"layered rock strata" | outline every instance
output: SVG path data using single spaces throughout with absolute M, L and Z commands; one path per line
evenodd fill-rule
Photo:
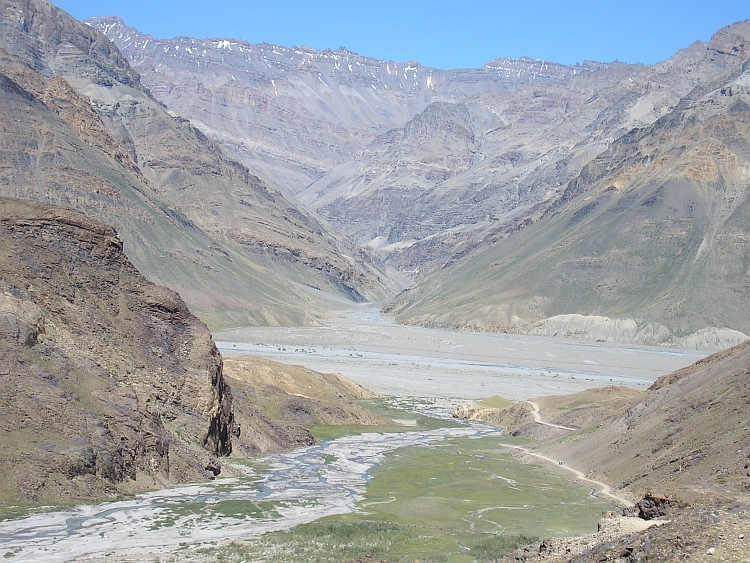
M 145 280 L 123 254 L 122 243 L 113 229 L 72 210 L 4 198 L 0 200 L 0 421 L 4 436 L 0 464 L 4 477 L 0 495 L 3 501 L 40 502 L 108 497 L 169 483 L 200 480 L 221 470 L 217 458 L 231 454 L 233 440 L 240 432 L 233 415 L 232 393 L 223 376 L 222 360 L 205 325 L 191 314 L 177 293 Z

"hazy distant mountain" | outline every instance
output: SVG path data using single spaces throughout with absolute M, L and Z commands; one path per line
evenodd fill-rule
M 667 122 L 685 147 L 695 146 L 715 121 L 743 114 L 714 96 L 717 88 L 741 91 L 740 73 L 749 53 L 750 22 L 739 23 L 721 30 L 707 43 L 698 42 L 654 66 L 588 63 L 575 68 L 528 60 L 500 60 L 476 70 L 442 71 L 363 58 L 344 50 L 319 52 L 303 48 L 288 49 L 220 39 L 203 41 L 181 38 L 163 42 L 142 35 L 113 17 L 90 22 L 115 39 L 160 99 L 213 136 L 228 141 L 237 150 L 246 141 L 245 160 L 294 190 L 314 179 L 297 197 L 321 216 L 385 258 L 389 264 L 425 280 L 393 302 L 401 321 L 484 330 L 505 330 L 704 347 L 724 346 L 745 338 L 747 298 L 739 288 L 731 256 L 739 257 L 742 235 L 730 229 L 716 202 L 723 182 L 742 182 L 745 132 L 725 138 L 723 130 L 711 134 L 737 164 L 714 179 L 685 179 L 685 169 L 661 167 L 658 155 L 671 154 L 675 148 L 660 136 Z M 632 203 L 657 185 L 674 187 L 685 207 L 672 202 L 654 205 L 645 224 Z M 676 252 L 648 243 L 676 220 L 691 224 L 674 235 Z M 605 197 L 617 211 L 602 216 Z M 596 198 L 596 212 L 579 211 Z M 305 159 L 321 166 L 302 171 Z M 309 135 L 323 131 L 328 143 Z M 685 153 L 684 167 L 695 166 Z M 639 183 L 648 172 L 651 184 Z M 651 154 L 649 161 L 634 146 Z M 718 113 L 705 113 L 702 104 Z
M 0 118 L 3 128 L 3 145 L 0 150 L 3 172 L 0 194 L 70 206 L 115 226 L 125 242 L 125 251 L 141 271 L 151 279 L 179 291 L 194 311 L 212 324 L 309 323 L 323 304 L 294 281 L 341 298 L 359 300 L 385 297 L 391 289 L 388 280 L 365 252 L 255 177 L 243 166 L 183 119 L 172 117 L 150 94 L 116 48 L 105 37 L 43 0 L 3 0 L 0 18 L 0 69 L 3 86 L 0 92 Z
M 266 44 L 255 44 L 233 39 L 154 38 L 126 25 L 117 17 L 100 17 L 86 21 L 110 38 L 121 50 L 157 98 L 178 114 L 187 118 L 204 133 L 230 147 L 250 166 L 288 192 L 296 193 L 340 164 L 349 161 L 378 135 L 393 127 L 400 127 L 434 101 L 456 102 L 478 93 L 512 91 L 523 85 L 558 81 L 582 72 L 582 68 L 529 59 L 497 59 L 479 69 L 445 70 L 423 67 L 417 61 L 401 62 L 378 60 L 359 55 L 345 49 L 318 51 L 305 47 L 290 48 Z
M 542 219 L 487 249 L 465 256 L 401 295 L 394 307 L 402 321 L 600 339 L 718 348 L 745 338 L 742 334 L 712 327 L 750 333 L 750 261 L 747 254 L 750 237 L 750 197 L 747 173 L 750 158 L 750 21 L 718 33 L 706 60 L 715 65 L 723 58 L 724 72 L 701 83 L 670 112 L 648 127 L 636 128 L 614 142 L 569 184 L 560 200 L 547 208 Z M 734 43 L 717 49 L 717 38 L 734 38 Z M 600 316 L 582 318 L 570 314 Z
M 567 185 L 589 161 L 632 128 L 648 126 L 673 109 L 694 87 L 711 81 L 742 64 L 746 51 L 741 30 L 722 30 L 707 44 L 698 42 L 664 62 L 653 66 L 614 64 L 585 67 L 585 71 L 553 83 L 531 84 L 513 92 L 480 94 L 458 104 L 434 103 L 401 129 L 393 130 L 375 140 L 366 150 L 309 187 L 299 198 L 359 242 L 379 250 L 394 266 L 423 275 L 456 256 L 497 241 L 520 222 L 533 220 L 535 208 L 559 197 Z

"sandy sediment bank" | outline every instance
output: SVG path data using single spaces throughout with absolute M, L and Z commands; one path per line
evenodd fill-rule
M 525 400 L 534 396 L 572 393 L 594 387 L 621 385 L 643 390 L 662 375 L 693 363 L 708 354 L 699 351 L 581 341 L 570 339 L 533 336 L 461 332 L 401 325 L 372 307 L 363 306 L 342 312 L 319 327 L 246 327 L 222 331 L 213 335 L 223 355 L 254 354 L 283 363 L 298 364 L 321 372 L 337 372 L 380 393 L 399 396 L 443 397 L 459 400 L 469 400 L 498 395 L 514 400 Z

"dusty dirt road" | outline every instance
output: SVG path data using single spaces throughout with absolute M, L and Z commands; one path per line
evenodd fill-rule
M 576 431 L 577 429 L 560 425 L 555 424 L 543 421 L 541 417 L 539 406 L 536 402 L 530 401 L 525 401 L 532 407 L 533 411 L 532 414 L 534 418 L 534 422 L 542 425 L 560 429 L 568 431 Z

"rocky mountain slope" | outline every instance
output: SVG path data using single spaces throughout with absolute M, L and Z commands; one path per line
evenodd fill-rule
M 744 343 L 659 379 L 624 413 L 591 432 L 569 434 L 540 447 L 542 451 L 584 471 L 593 478 L 605 480 L 639 501 L 627 512 L 659 524 L 638 532 L 615 528 L 605 520 L 601 521 L 599 533 L 580 538 L 543 540 L 505 557 L 500 561 L 601 561 L 610 560 L 667 562 L 676 560 L 707 561 L 717 560 L 744 561 L 750 554 L 747 530 L 750 525 L 750 436 L 747 429 L 749 423 L 750 343 Z
M 274 145 L 263 130 L 272 120 L 274 135 L 309 138 L 298 129 L 309 122 L 313 131 L 329 131 L 330 147 L 307 141 L 321 167 L 302 179 L 318 179 L 298 195 L 300 200 L 402 271 L 424 281 L 402 295 L 389 307 L 405 322 L 479 330 L 498 330 L 711 349 L 730 346 L 747 338 L 747 298 L 743 293 L 741 206 L 746 132 L 742 128 L 743 65 L 750 55 L 750 22 L 741 22 L 718 31 L 708 43 L 698 42 L 654 66 L 587 63 L 576 68 L 547 64 L 523 72 L 524 61 L 497 61 L 477 71 L 437 71 L 410 64 L 407 69 L 357 56 L 344 50 L 319 52 L 223 40 L 174 39 L 166 42 L 141 34 L 114 17 L 89 21 L 116 41 L 167 105 L 191 118 L 210 135 L 238 146 L 240 135 L 263 140 L 249 146 Z M 320 121 L 357 132 L 359 152 L 321 125 Z M 285 157 L 254 154 L 261 160 L 291 170 L 283 161 L 300 151 L 284 139 Z M 384 109 L 380 121 L 367 109 L 374 98 Z M 404 126 L 381 132 L 422 107 Z M 707 143 L 719 143 L 726 154 L 714 155 Z M 513 66 L 526 78 L 511 83 Z M 349 97 L 356 83 L 370 89 Z M 672 158 L 683 144 L 687 148 L 678 163 Z M 722 195 L 724 181 L 737 193 Z M 715 176 L 706 167 L 712 158 L 716 164 Z M 725 127 L 719 122 L 740 119 L 738 124 Z M 418 105 L 402 105 L 418 94 Z M 678 201 L 663 198 L 668 189 Z
M 605 340 L 710 348 L 724 347 L 745 339 L 750 332 L 747 285 L 748 166 L 750 162 L 750 69 L 746 62 L 722 77 L 696 87 L 675 109 L 647 127 L 637 128 L 613 142 L 607 150 L 588 164 L 566 188 L 561 198 L 538 213 L 543 218 L 488 249 L 462 258 L 400 296 L 393 307 L 401 321 L 487 330 L 504 330 Z M 746 58 L 749 41 L 739 43 L 736 51 Z M 750 22 L 733 27 L 750 34 Z
M 546 450 L 626 491 L 639 495 L 650 489 L 710 490 L 729 498 L 750 488 L 750 436 L 748 432 L 750 396 L 750 343 L 744 343 L 699 361 L 690 366 L 659 379 L 625 413 L 586 436 L 577 434 L 547 446 Z
M 498 424 L 537 442 L 531 449 L 561 463 L 569 471 L 582 471 L 588 478 L 612 484 L 617 493 L 637 502 L 623 512 L 632 518 L 618 518 L 615 513 L 599 522 L 599 532 L 582 537 L 544 539 L 498 559 L 502 561 L 578 562 L 619 560 L 624 561 L 711 561 L 717 559 L 744 561 L 750 554 L 747 532 L 750 522 L 750 442 L 749 426 L 750 342 L 745 342 L 657 380 L 647 391 L 641 393 L 625 388 L 594 389 L 573 395 L 533 399 L 541 411 L 543 422 L 532 422 L 530 402 L 520 403 L 504 409 L 479 409 L 477 405 L 465 405 L 457 414 Z M 572 425 L 567 431 L 551 424 Z
M 477 93 L 515 90 L 522 85 L 554 82 L 581 72 L 581 68 L 528 59 L 497 59 L 478 69 L 442 70 L 421 66 L 417 61 L 399 62 L 378 60 L 359 55 L 345 49 L 318 51 L 305 47 L 285 47 L 224 38 L 198 39 L 183 37 L 160 39 L 142 33 L 115 17 L 98 17 L 86 21 L 114 42 L 156 97 L 175 113 L 187 118 L 204 133 L 230 147 L 253 169 L 289 193 L 296 193 L 340 164 L 349 161 L 378 135 L 393 127 L 400 127 L 434 101 L 455 102 Z
M 383 298 L 392 288 L 384 274 L 363 251 L 258 179 L 185 120 L 172 117 L 150 94 L 116 48 L 94 29 L 79 22 L 43 0 L 5 0 L 0 18 L 3 86 L 0 98 L 4 145 L 0 154 L 4 171 L 0 194 L 71 206 L 115 226 L 123 238 L 127 254 L 148 278 L 178 290 L 192 308 L 215 327 L 224 324 L 252 324 L 307 323 L 326 306 L 293 281 L 345 299 Z
M 738 24 L 719 31 L 708 44 L 698 42 L 664 62 L 653 66 L 615 64 L 584 65 L 579 73 L 551 83 L 526 85 L 513 92 L 481 94 L 455 104 L 434 103 L 401 129 L 393 130 L 375 140 L 367 149 L 308 188 L 299 198 L 335 225 L 350 233 L 357 241 L 383 253 L 394 266 L 422 275 L 442 266 L 448 260 L 499 240 L 521 222 L 535 219 L 534 209 L 560 197 L 568 183 L 574 179 L 586 164 L 629 130 L 648 126 L 674 109 L 682 98 L 697 87 L 736 71 L 748 57 L 748 24 Z
M 205 324 L 192 315 L 176 293 L 145 280 L 129 262 L 115 230 L 73 210 L 15 199 L 0 198 L 0 443 L 0 468 L 5 476 L 0 487 L 0 506 L 66 502 L 118 497 L 138 491 L 209 478 L 220 472 L 226 455 L 245 457 L 313 444 L 314 440 L 303 424 L 378 424 L 385 420 L 352 401 L 373 396 L 372 392 L 342 377 L 248 357 L 229 360 L 226 368 Z
M 692 365 L 661 377 L 642 393 L 622 386 L 591 389 L 570 395 L 540 397 L 501 408 L 491 408 L 477 403 L 461 405 L 454 410 L 454 416 L 487 422 L 504 428 L 514 435 L 527 437 L 537 442 L 533 449 L 610 485 L 620 493 L 636 501 L 649 491 L 673 494 L 687 499 L 706 492 L 716 498 L 735 498 L 738 494 L 747 497 L 750 483 L 750 340 L 702 359 Z
M 231 392 L 222 374 L 222 360 L 205 325 L 192 315 L 176 293 L 145 280 L 127 259 L 115 230 L 72 210 L 2 198 L 0 204 L 0 422 L 2 430 L 0 501 L 6 502 L 53 502 L 68 499 L 95 499 L 171 483 L 205 478 L 206 471 L 219 472 L 218 456 L 228 456 L 239 430 L 234 419 Z

